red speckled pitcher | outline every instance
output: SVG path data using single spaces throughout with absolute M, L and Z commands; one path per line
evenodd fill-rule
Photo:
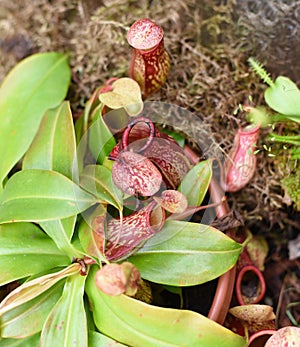
M 234 144 L 232 149 L 229 154 L 229 158 L 226 162 L 225 167 L 225 177 L 226 181 L 225 186 L 225 190 L 229 192 L 235 192 L 239 190 L 249 183 L 254 174 L 256 167 L 256 156 L 254 153 L 259 134 L 260 127 L 251 125 L 244 128 L 238 130 L 234 140 Z

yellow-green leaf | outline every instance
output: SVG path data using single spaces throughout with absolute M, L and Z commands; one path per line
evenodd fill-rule
M 94 267 L 89 274 L 86 286 L 86 291 L 92 306 L 95 323 L 101 333 L 108 336 L 113 339 L 130 346 L 165 347 L 188 347 L 192 346 L 203 347 L 221 346 L 224 347 L 245 347 L 248 343 L 240 336 L 209 319 L 192 311 L 163 308 L 150 305 L 124 295 L 116 296 L 115 297 L 104 294 L 96 287 L 95 280 L 95 273 L 98 267 Z
M 58 272 L 53 273 L 39 277 L 30 281 L 26 282 L 14 290 L 1 302 L 0 307 L 0 316 L 5 313 L 33 299 L 50 288 L 62 279 L 80 272 L 81 267 L 79 263 L 75 263 Z
M 98 332 L 94 331 L 89 331 L 88 341 L 89 343 L 89 347 L 115 347 L 124 347 L 126 346 L 122 344 L 117 342 L 110 338 Z
M 5 313 L 1 317 L 1 336 L 7 338 L 19 338 L 23 339 L 41 331 L 43 324 L 53 307 L 60 297 L 62 292 L 64 282 L 61 281 L 46 291 L 29 301 L 24 303 L 17 307 Z
M 48 53 L 40 53 L 29 57 L 20 62 L 7 76 L 4 80 L 0 88 L 0 153 L 1 157 L 0 166 L 0 181 L 2 185 L 4 179 L 15 164 L 19 161 L 26 151 L 31 143 L 38 129 L 42 117 L 47 109 L 57 106 L 64 99 L 68 89 L 71 74 L 66 55 L 59 53 L 52 52 Z
M 88 347 L 87 321 L 83 302 L 84 288 L 86 277 L 79 274 L 76 274 L 67 278 L 62 296 L 55 306 L 45 322 L 42 332 L 40 345 L 44 347 L 53 347 L 53 341 L 57 346 L 72 347 L 77 346 L 84 347 Z
M 40 333 L 36 334 L 27 338 L 21 339 L 12 339 L 14 338 L 2 339 L 1 342 L 1 347 L 39 347 Z
M 143 108 L 143 104 L 141 95 L 141 91 L 138 83 L 132 79 L 125 77 L 126 78 L 121 78 L 112 83 L 112 91 L 107 92 L 105 93 L 101 93 L 99 96 L 100 101 L 107 106 L 112 109 L 116 109 L 124 107 L 128 114 L 132 116 L 136 116 L 141 112 Z

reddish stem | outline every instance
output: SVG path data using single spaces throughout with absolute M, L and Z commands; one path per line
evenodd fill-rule
M 219 277 L 217 286 L 212 305 L 208 314 L 208 318 L 220 324 L 223 324 L 225 320 L 230 304 L 234 288 L 235 279 L 236 273 L 236 265 L 230 270 L 226 272 L 226 273 Z M 218 218 L 222 217 L 230 212 L 230 209 L 226 200 L 222 200 L 224 196 L 223 192 L 219 184 L 212 178 L 209 188 L 211 200 L 215 203 L 222 201 L 216 208 L 216 213 Z M 186 146 L 184 150 L 189 159 L 195 164 L 199 161 L 199 157 L 192 150 Z
M 199 206 L 195 207 L 189 207 L 184 211 L 180 213 L 174 213 L 170 215 L 167 219 L 168 220 L 182 220 L 193 215 L 193 214 L 205 209 L 209 208 L 216 207 L 222 203 L 224 199 L 221 200 L 221 201 L 206 205 Z
M 219 278 L 217 287 L 212 305 L 208 315 L 209 318 L 215 321 L 220 324 L 224 323 L 230 304 L 232 297 L 234 287 L 236 272 L 236 265 L 233 268 L 224 274 Z M 220 201 L 222 198 L 223 194 L 222 190 L 215 180 L 212 178 L 209 189 L 211 198 L 213 202 Z M 216 212 L 218 219 L 230 212 L 230 208 L 225 200 L 222 204 L 216 207 Z M 231 231 L 229 229 L 228 233 Z

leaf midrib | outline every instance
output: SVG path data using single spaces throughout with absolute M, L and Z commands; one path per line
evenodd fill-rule
M 174 254 L 175 252 L 175 255 L 180 254 L 184 255 L 195 254 L 203 253 L 204 254 L 211 253 L 215 254 L 232 253 L 236 253 L 240 251 L 239 247 L 235 249 L 227 250 L 188 250 L 176 249 L 166 250 L 140 251 L 139 252 L 135 254 L 135 256 L 140 255 L 147 255 L 152 254 L 150 255 L 161 254 Z
M 27 256 L 29 256 L 36 255 L 41 257 L 45 255 L 46 256 L 50 256 L 48 255 L 63 257 L 67 259 L 68 257 L 58 249 L 52 251 L 47 249 L 47 251 L 44 251 L 44 248 L 42 252 L 41 253 L 41 248 L 37 247 L 35 252 L 34 249 L 34 248 L 30 250 L 30 248 L 24 248 L 16 249 L 12 249 L 12 252 L 8 253 L 3 253 L 1 249 L 0 250 L 0 255 L 1 257 L 5 256 L 22 255 L 26 257 Z
M 33 196 L 29 195 L 20 195 L 22 196 L 18 196 L 10 198 L 5 199 L 1 204 L 0 202 L 0 206 L 12 201 L 17 200 L 27 199 L 28 200 L 52 200 L 67 201 L 71 202 L 84 201 L 90 202 L 91 201 L 95 201 L 94 199 L 90 198 L 84 198 L 76 199 L 69 197 L 54 196 L 42 195 L 35 195 Z

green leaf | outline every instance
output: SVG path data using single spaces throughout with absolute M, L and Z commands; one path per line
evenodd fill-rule
M 87 150 L 88 138 L 88 133 L 87 131 L 90 114 L 92 107 L 95 101 L 98 105 L 99 103 L 98 96 L 97 98 L 99 88 L 97 88 L 94 92 L 90 99 L 86 102 L 84 110 L 82 115 L 76 120 L 75 125 L 76 142 L 78 146 L 77 147 L 77 159 L 79 172 L 82 170 L 85 164 L 85 158 Z
M 98 198 L 100 202 L 110 204 L 114 206 L 119 210 L 123 209 L 122 208 L 122 191 L 113 183 L 112 179 L 112 175 L 111 171 L 104 166 L 100 165 L 87 165 L 83 171 L 80 176 L 80 185 L 86 190 Z
M 94 277 L 97 270 L 95 266 L 91 271 L 87 280 L 86 291 L 92 306 L 95 323 L 100 332 L 122 343 L 132 346 L 163 347 L 175 347 L 186 346 L 209 347 L 215 346 L 230 347 L 244 347 L 248 344 L 242 337 L 225 328 L 211 320 L 192 311 L 163 308 L 152 306 L 124 295 L 116 296 L 108 296 L 101 292 L 96 286 Z
M 8 338 L 10 339 L 4 339 L 0 341 L 0 346 L 3 347 L 39 347 L 40 334 L 36 334 L 27 338 L 21 339 L 14 339 Z
M 270 133 L 269 136 L 273 142 L 274 141 L 279 142 L 292 144 L 296 146 L 300 146 L 300 135 L 279 135 L 274 133 Z
M 72 116 L 69 103 L 64 101 L 60 106 L 54 109 L 47 111 L 41 122 L 38 132 L 24 158 L 23 163 L 23 169 L 35 169 L 54 170 L 73 180 L 78 181 L 77 177 L 76 158 L 76 142 Z M 70 241 L 72 237 L 75 225 L 76 215 L 66 219 L 51 221 L 40 223 L 42 227 L 46 232 L 55 242 L 59 248 L 68 254 L 71 258 L 79 255 L 71 245 Z
M 22 278 L 48 270 L 57 266 L 66 266 L 71 262 L 56 246 L 53 241 L 36 226 L 30 223 L 13 223 L 0 226 L 0 269 L 1 267 L 0 285 Z
M 160 128 L 159 131 L 168 135 L 174 139 L 179 145 L 182 149 L 184 147 L 185 141 L 185 137 L 177 132 L 173 130 L 170 130 L 166 128 Z
M 96 88 L 93 93 L 91 97 L 87 101 L 84 106 L 83 114 L 76 120 L 75 125 L 76 140 L 78 144 L 84 135 L 86 135 L 90 119 L 90 118 L 94 118 L 92 116 L 95 110 L 100 103 L 99 98 L 99 94 L 103 86 L 99 86 L 101 87 Z M 101 110 L 102 112 L 103 105 L 101 106 Z
M 39 222 L 43 221 L 60 219 L 76 215 L 91 206 L 96 202 L 95 198 L 83 190 L 66 177 L 57 172 L 45 170 L 32 169 L 30 170 L 23 170 L 14 174 L 7 183 L 0 199 L 0 223 L 16 221 L 34 221 Z
M 166 222 L 162 230 L 146 242 L 144 246 L 133 256 L 128 259 L 139 269 L 142 278 L 158 283 L 176 286 L 187 286 L 199 284 L 206 282 L 218 277 L 233 267 L 237 260 L 242 249 L 242 246 L 216 229 L 207 225 L 171 220 Z
M 43 328 L 41 336 L 41 346 L 46 347 L 53 347 L 53 342 L 59 346 L 69 347 L 73 346 L 88 347 L 87 323 L 83 300 L 85 281 L 87 277 L 78 274 L 69 277 L 66 281 L 63 293 L 60 299 L 54 307 L 47 320 Z
M 72 245 L 71 240 L 75 226 L 77 217 L 76 215 L 71 217 L 63 219 L 47 221 L 38 223 L 40 226 L 55 243 L 59 249 L 63 251 L 67 255 L 68 255 L 70 259 L 76 258 L 80 258 L 83 254 L 80 252 Z
M 27 302 L 5 313 L 1 317 L 1 336 L 7 338 L 25 338 L 41 331 L 43 324 L 53 307 L 60 297 L 62 292 L 64 282 L 62 281 L 46 291 Z
M 102 164 L 104 160 L 109 154 L 112 150 L 116 144 L 116 141 L 109 129 L 105 123 L 102 117 L 100 105 L 96 111 L 93 122 L 90 127 L 88 131 L 89 131 L 89 147 L 94 157 L 97 161 L 97 163 Z
M 104 121 L 102 115 L 102 111 L 103 105 L 99 105 L 95 111 L 93 122 L 90 127 L 88 131 L 89 140 L 89 147 L 94 157 L 98 163 L 102 164 L 105 158 L 112 150 L 116 144 L 115 139 Z
M 111 347 L 115 346 L 118 347 L 127 346 L 122 344 L 98 332 L 94 331 L 89 331 L 88 342 L 88 346 L 91 347 Z
M 42 53 L 33 55 L 20 62 L 7 76 L 4 80 L 0 88 L 0 152 L 1 156 L 0 169 L 0 181 L 2 186 L 4 179 L 12 168 L 21 158 L 27 150 L 37 131 L 42 117 L 47 109 L 58 106 L 64 98 L 67 92 L 70 80 L 71 74 L 66 55 L 59 53 L 52 52 L 48 53 Z
M 58 282 L 66 277 L 79 273 L 81 269 L 81 265 L 79 263 L 75 263 L 60 271 L 48 274 L 34 279 L 24 283 L 11 292 L 9 295 L 7 295 L 0 305 L 0 315 L 1 315 L 33 299 L 50 288 Z
M 182 287 L 172 286 L 166 285 L 162 285 L 162 288 L 174 294 L 180 295 L 181 297 L 182 293 Z
M 278 76 L 273 85 L 266 90 L 264 95 L 267 104 L 274 110 L 286 116 L 293 121 L 300 122 L 300 91 L 295 83 L 288 78 L 283 76 Z
M 212 174 L 212 159 L 207 159 L 209 160 L 202 161 L 195 165 L 184 177 L 178 189 L 182 193 L 186 196 L 189 206 L 200 206 L 206 194 L 211 180 Z
M 77 172 L 76 165 L 76 142 L 72 116 L 70 108 L 69 102 L 63 102 L 60 106 L 54 109 L 47 111 L 42 120 L 38 131 L 34 139 L 23 160 L 23 169 L 40 169 L 57 171 L 72 180 L 77 181 L 76 176 Z
M 103 207 L 103 205 L 98 205 L 94 211 L 90 214 L 86 216 L 80 223 L 78 229 L 78 236 L 82 247 L 86 253 L 86 255 L 100 261 L 107 262 L 104 256 L 105 242 L 105 228 L 106 208 Z M 97 223 L 93 220 L 97 217 Z M 100 231 L 96 229 L 100 227 Z

